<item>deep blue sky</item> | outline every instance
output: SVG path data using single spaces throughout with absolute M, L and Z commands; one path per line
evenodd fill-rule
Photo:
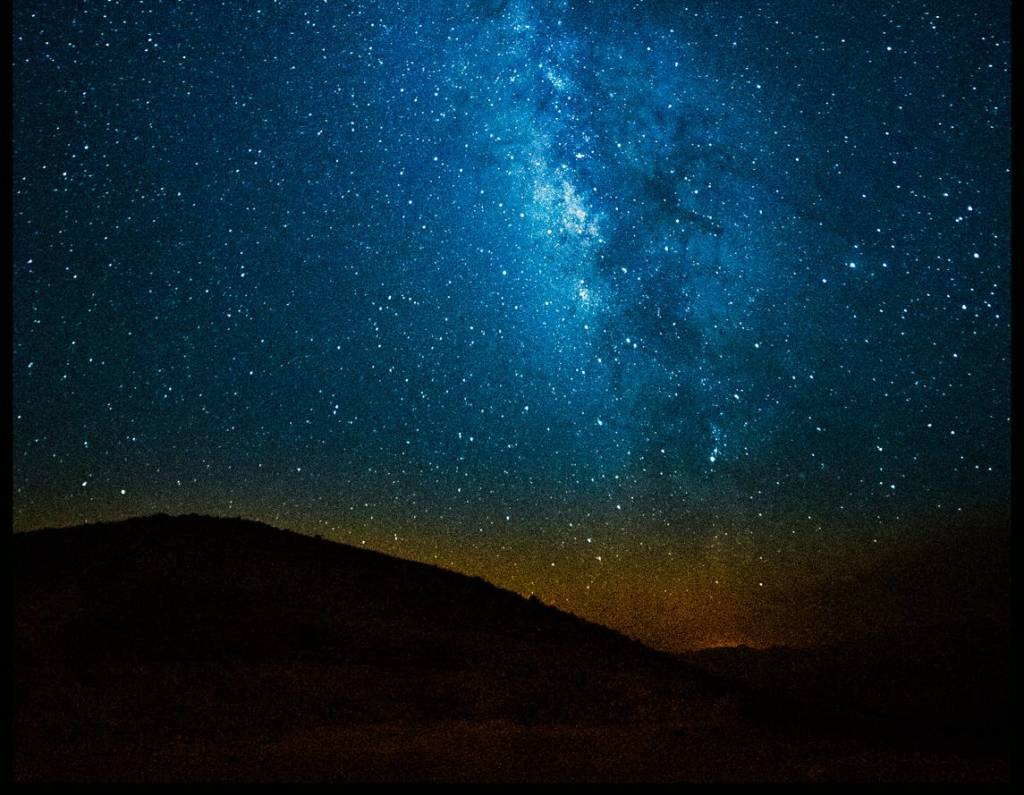
M 411 554 L 530 544 L 530 561 L 601 542 L 621 556 L 645 540 L 675 551 L 718 543 L 723 530 L 745 535 L 753 559 L 795 537 L 826 547 L 926 531 L 929 522 L 1006 510 L 1009 488 L 1009 4 L 1004 2 L 450 2 L 141 3 L 17 2 L 14 11 L 14 525 L 23 528 L 169 510 L 251 515 Z

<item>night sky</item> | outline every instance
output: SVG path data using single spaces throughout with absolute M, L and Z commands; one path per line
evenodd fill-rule
M 784 641 L 801 635 L 793 619 L 766 620 L 762 611 L 824 579 L 851 576 L 928 539 L 938 526 L 974 525 L 1007 515 L 1009 499 L 1009 2 L 546 2 L 25 2 L 13 6 L 13 325 L 14 525 L 18 530 L 163 512 L 242 516 L 465 571 L 632 633 L 659 647 Z

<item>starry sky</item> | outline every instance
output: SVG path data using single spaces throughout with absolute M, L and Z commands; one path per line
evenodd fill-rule
M 705 2 L 596 2 L 540 0 L 194 3 L 24 1 L 13 7 L 13 436 L 15 528 L 74 524 L 163 511 L 243 516 L 466 571 L 673 649 L 709 644 L 782 642 L 801 635 L 795 619 L 768 620 L 764 611 L 827 577 L 849 577 L 928 541 L 936 527 L 1002 521 L 1009 508 L 1010 52 L 1008 2 L 770 0 Z

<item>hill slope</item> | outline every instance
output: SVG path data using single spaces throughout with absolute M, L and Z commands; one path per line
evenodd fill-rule
M 828 652 L 707 652 L 684 660 L 646 648 L 620 634 L 461 574 L 239 520 L 158 516 L 116 523 L 19 534 L 13 538 L 15 615 L 13 772 L 19 781 L 345 780 L 666 781 L 855 779 L 864 780 L 1004 780 L 1009 776 L 1006 750 L 962 742 L 921 744 L 915 737 L 878 737 L 875 727 L 892 722 L 890 712 L 853 711 L 862 720 L 851 733 L 847 702 L 830 693 L 831 684 L 882 699 L 919 679 L 919 668 L 859 668 L 844 676 Z M 970 732 L 988 712 L 963 711 Z M 971 688 L 974 677 L 958 675 L 963 688 Z
M 165 742 L 182 738 L 234 738 L 248 742 L 275 742 L 310 727 L 415 724 L 458 721 L 590 725 L 699 720 L 724 712 L 727 692 L 710 676 L 609 630 L 470 577 L 241 520 L 158 516 L 116 523 L 24 533 L 14 537 L 15 587 L 16 755 L 26 773 L 54 763 L 47 757 L 55 748 L 84 747 L 99 739 L 113 747 L 129 736 Z

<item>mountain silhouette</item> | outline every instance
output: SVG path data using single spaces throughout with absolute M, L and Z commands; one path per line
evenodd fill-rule
M 715 678 L 607 629 L 468 576 L 246 521 L 193 516 L 152 518 L 19 534 L 14 539 L 16 614 L 16 718 L 23 747 L 49 743 L 53 737 L 124 729 L 156 737 L 239 735 L 274 740 L 305 726 L 465 720 L 573 724 L 672 720 L 692 710 L 715 711 L 729 696 Z M 59 705 L 52 687 L 64 687 Z
M 716 658 L 703 667 L 472 577 L 238 519 L 160 515 L 121 522 L 16 534 L 13 539 L 15 615 L 14 774 L 18 781 L 403 781 L 799 780 L 828 777 L 829 760 L 854 758 L 857 775 L 881 779 L 1001 778 L 1003 763 L 987 754 L 889 752 L 862 740 L 822 739 L 805 723 L 801 733 L 752 716 L 749 706 L 773 705 L 750 688 L 759 682 Z

